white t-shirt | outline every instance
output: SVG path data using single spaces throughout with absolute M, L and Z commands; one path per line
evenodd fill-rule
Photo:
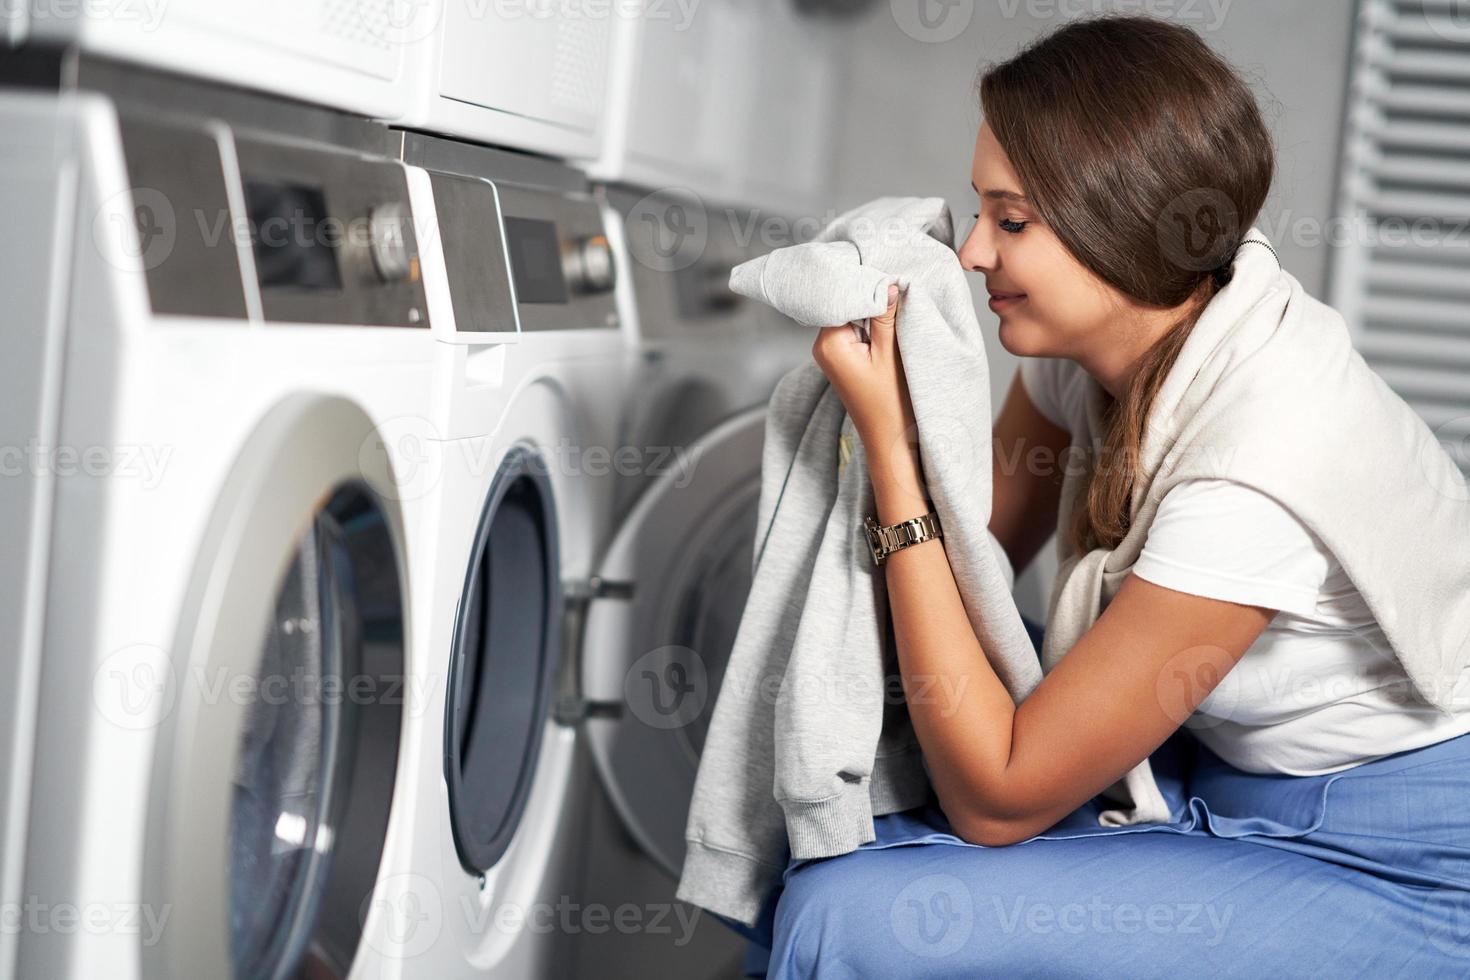
M 1275 499 L 1244 484 L 1222 479 L 1193 479 L 1177 483 L 1161 501 L 1132 574 L 1177 591 L 1279 610 L 1276 617 L 1186 723 L 1195 737 L 1231 765 L 1246 771 L 1312 775 L 1332 772 L 1470 732 L 1470 709 L 1448 718 L 1416 698 L 1405 672 L 1358 590 L 1321 540 Z M 1063 429 L 1085 416 L 1085 376 L 1079 363 L 1061 358 L 1023 358 L 1020 373 L 1026 392 L 1041 413 Z

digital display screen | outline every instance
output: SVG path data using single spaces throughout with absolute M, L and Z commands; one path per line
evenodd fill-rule
M 324 193 L 318 188 L 280 182 L 245 180 L 245 196 L 258 281 L 262 289 L 323 290 L 341 290 L 342 282 L 335 249 L 339 237 L 329 225 Z
M 505 217 L 504 223 L 517 302 L 522 303 L 567 303 L 568 295 L 555 223 L 545 220 Z

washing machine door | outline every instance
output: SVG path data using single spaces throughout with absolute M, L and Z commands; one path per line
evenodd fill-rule
M 529 442 L 516 442 L 501 460 L 483 506 L 456 615 L 447 688 L 444 758 L 452 835 L 461 866 L 473 876 L 493 868 L 505 853 L 525 811 L 551 701 L 562 639 L 563 597 L 560 578 L 559 536 L 548 462 Z
M 175 916 L 165 940 L 145 953 L 145 975 L 166 977 L 345 978 L 354 959 L 382 853 L 396 774 L 405 672 L 406 588 L 402 518 L 382 489 L 392 485 L 392 468 L 369 419 L 356 405 L 339 398 L 300 394 L 274 407 L 252 433 L 226 482 L 198 559 L 172 663 L 177 701 L 159 738 L 145 865 L 150 898 Z
M 606 789 L 631 836 L 676 881 L 683 864 L 685 826 L 701 751 L 752 580 L 766 409 L 764 405 L 731 416 L 688 448 L 692 472 L 672 467 L 646 488 L 615 537 L 599 575 L 608 593 L 590 600 L 583 635 L 583 691 L 589 710 L 584 722 L 592 755 Z

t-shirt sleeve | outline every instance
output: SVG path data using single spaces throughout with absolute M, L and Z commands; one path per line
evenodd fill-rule
M 1153 583 L 1187 593 L 1310 616 L 1316 612 L 1317 601 L 1330 570 L 1331 556 L 1315 535 L 1273 497 L 1240 483 L 1221 479 L 1192 479 L 1175 484 L 1160 503 L 1132 573 Z
M 1048 357 L 1021 357 L 1019 371 L 1022 384 L 1029 398 L 1041 414 L 1059 428 L 1068 429 L 1067 383 L 1065 369 L 1068 362 L 1060 358 Z

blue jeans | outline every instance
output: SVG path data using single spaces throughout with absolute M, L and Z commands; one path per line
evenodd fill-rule
M 742 966 L 745 975 L 751 977 L 765 977 L 772 948 L 776 905 L 784 888 L 779 882 L 766 900 L 756 924 L 752 927 L 717 913 L 709 912 L 713 917 L 739 934 L 749 940 Z M 1044 627 L 1023 614 L 1021 619 L 1037 651 L 1039 658 L 1044 636 Z

